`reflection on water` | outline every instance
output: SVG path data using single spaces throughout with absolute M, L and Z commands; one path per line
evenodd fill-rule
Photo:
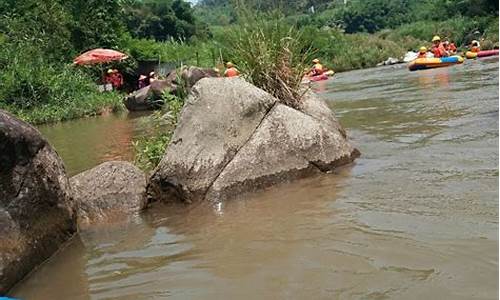
M 38 126 L 38 128 L 54 147 L 64 160 L 67 171 L 70 176 L 90 168 L 102 162 L 113 160 L 125 160 L 129 161 L 133 160 L 132 140 L 142 132 L 143 127 L 140 122 L 141 118 L 146 113 L 124 113 L 119 115 L 113 114 L 104 116 L 74 120 L 54 124 L 42 125 Z
M 328 101 L 362 153 L 355 165 L 340 169 L 337 173 L 286 184 L 211 207 L 182 207 L 157 205 L 127 224 L 83 232 L 65 249 L 15 289 L 14 295 L 28 299 L 165 299 L 449 299 L 497 299 L 498 288 L 498 62 L 494 60 L 478 60 L 461 66 L 411 73 L 401 66 L 380 68 L 337 74 L 320 94 Z

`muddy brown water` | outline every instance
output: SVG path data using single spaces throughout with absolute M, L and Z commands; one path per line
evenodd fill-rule
M 341 168 L 334 174 L 285 184 L 212 207 L 193 207 L 188 210 L 158 205 L 127 223 L 81 232 L 62 250 L 13 290 L 13 295 L 23 299 L 497 299 L 498 293 L 498 60 L 485 59 L 447 68 L 409 73 L 402 65 L 337 74 L 332 81 L 318 83 L 315 88 L 331 105 L 362 155 L 353 166 Z M 66 161 L 71 174 L 110 158 L 130 158 L 129 137 L 140 134 L 139 118 L 108 117 L 79 121 L 41 128 Z

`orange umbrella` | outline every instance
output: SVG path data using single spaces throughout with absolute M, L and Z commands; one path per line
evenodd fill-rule
M 74 59 L 73 63 L 78 65 L 95 64 L 103 63 L 122 60 L 129 57 L 125 54 L 115 50 L 97 48 L 99 49 L 94 49 L 86 52 L 82 54 Z

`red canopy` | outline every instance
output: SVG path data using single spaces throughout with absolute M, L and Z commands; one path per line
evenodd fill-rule
M 93 64 L 104 63 L 112 61 L 116 61 L 123 60 L 129 57 L 125 54 L 114 50 L 108 49 L 104 49 L 98 48 L 100 49 L 94 49 L 86 52 L 82 54 L 74 59 L 74 64 L 82 65 L 89 64 Z

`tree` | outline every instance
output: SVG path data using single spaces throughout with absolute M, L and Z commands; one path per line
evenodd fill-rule
M 80 50 L 86 50 L 99 47 L 110 48 L 116 48 L 122 35 L 124 34 L 123 13 L 121 4 L 119 0 L 71 0 L 68 4 L 73 16 L 74 24 L 72 27 L 72 41 L 76 48 Z
M 130 3 L 125 7 L 126 15 L 126 22 L 128 30 L 134 37 L 143 38 L 151 38 L 162 41 L 172 38 L 179 39 L 187 39 L 196 34 L 196 21 L 191 6 L 186 2 L 182 0 L 148 0 L 146 1 L 137 1 Z

